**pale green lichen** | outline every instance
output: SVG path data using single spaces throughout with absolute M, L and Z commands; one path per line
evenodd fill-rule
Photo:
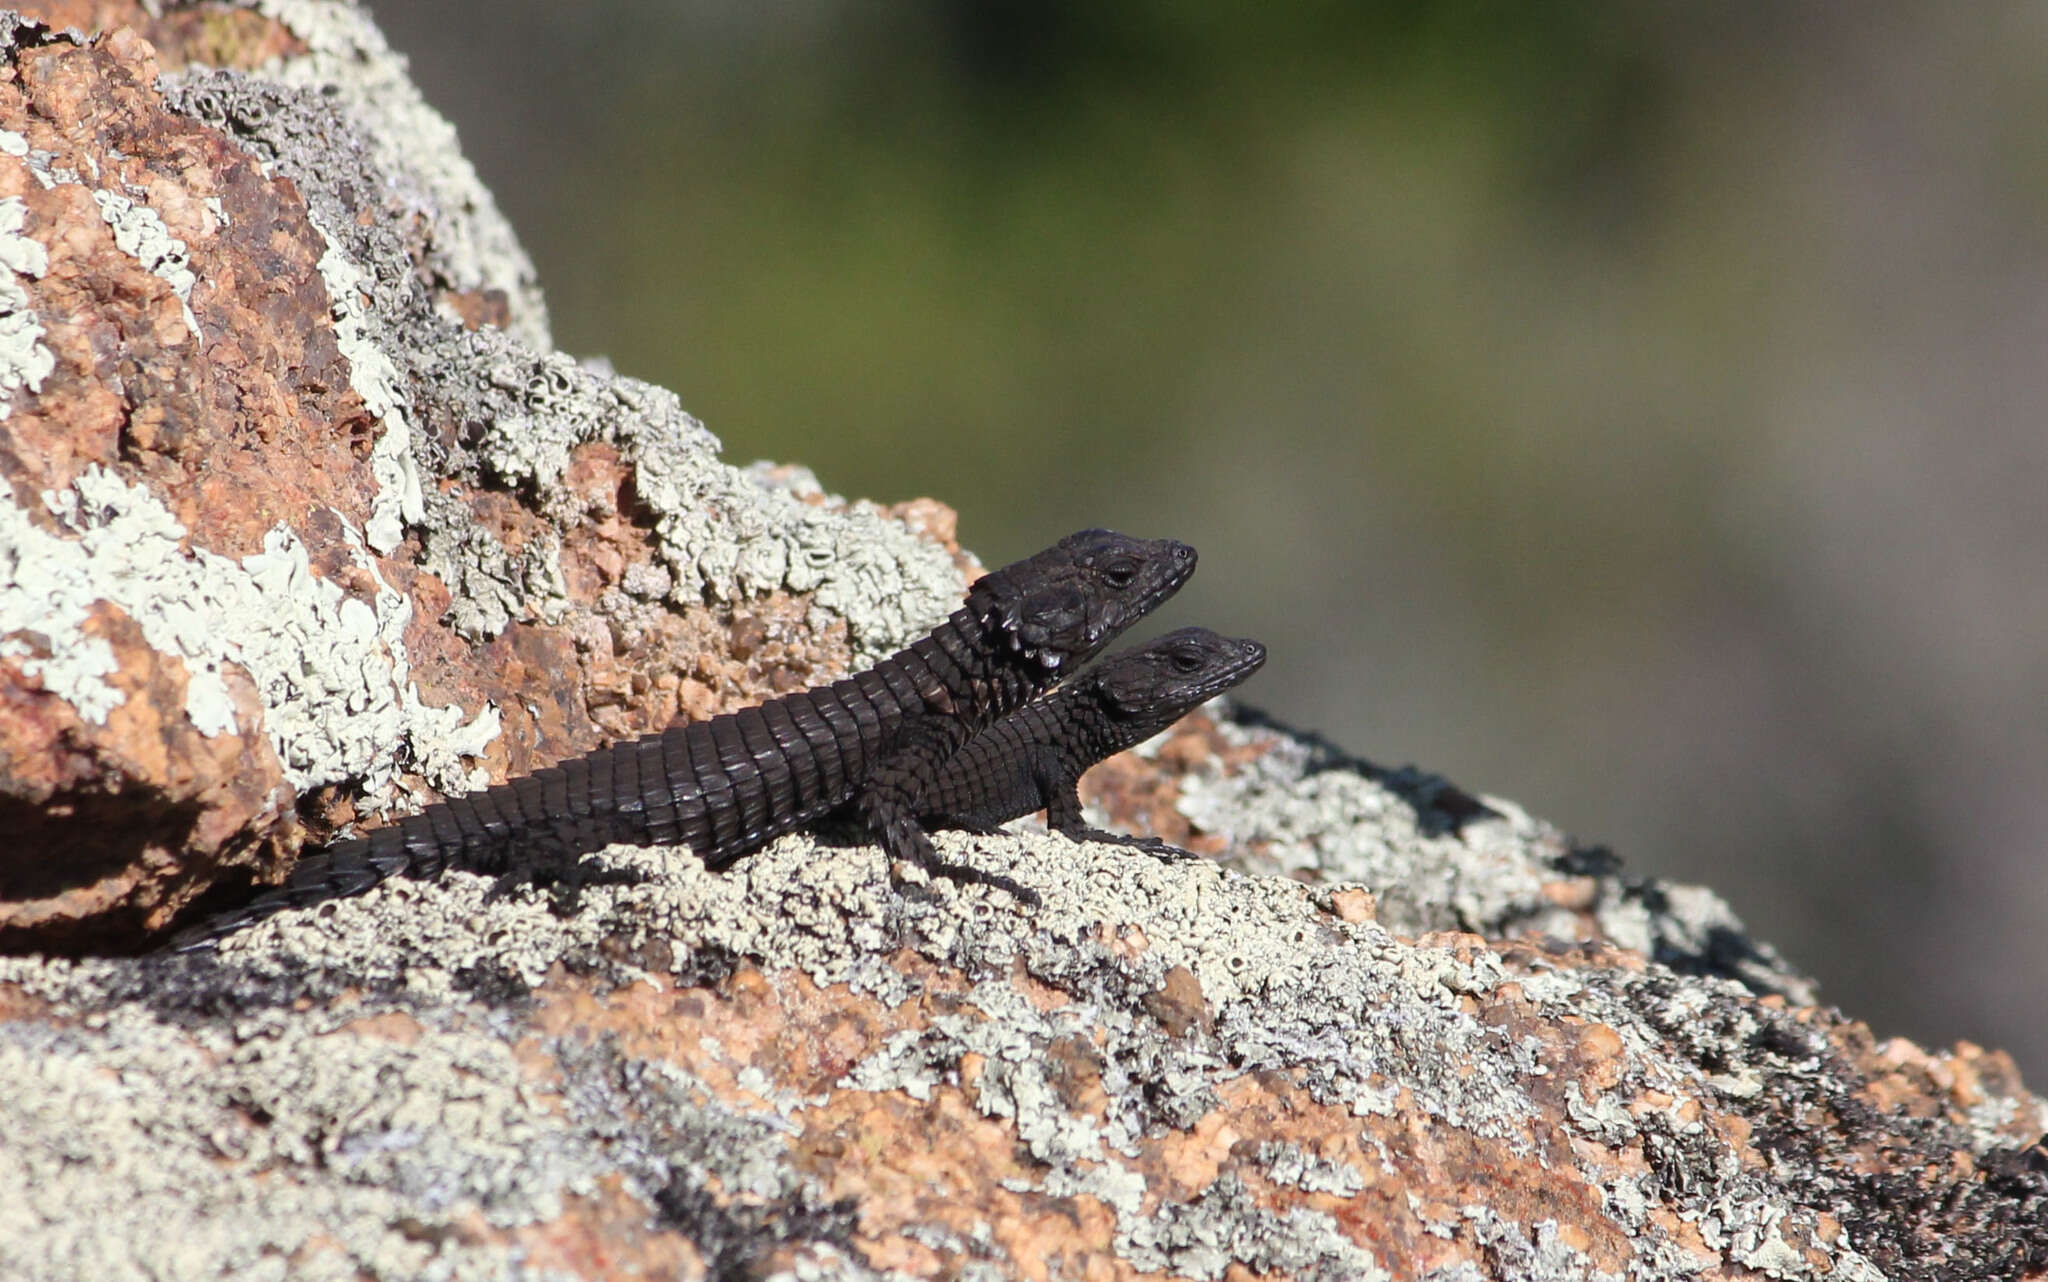
M 13 394 L 23 388 L 37 393 L 55 366 L 55 356 L 43 342 L 44 331 L 26 290 L 16 276 L 39 278 L 48 270 L 48 253 L 42 243 L 24 233 L 27 208 L 21 197 L 0 197 L 0 420 L 11 413 Z M 20 140 L 19 134 L 5 137 Z
M 351 385 L 378 421 L 381 429 L 371 452 L 370 465 L 379 489 L 364 530 L 371 547 L 382 554 L 391 554 L 402 541 L 405 523 L 417 524 L 425 517 L 422 486 L 412 450 L 412 432 L 407 411 L 409 398 L 401 373 L 379 344 L 368 315 L 369 279 L 309 212 L 309 219 L 328 244 L 318 266 L 330 299 L 337 346 L 349 364 Z
M 103 600 L 133 619 L 152 648 L 181 658 L 187 673 L 186 714 L 203 734 L 227 733 L 236 727 L 235 705 L 223 679 L 223 665 L 236 664 L 251 676 L 263 709 L 263 723 L 291 783 L 299 789 L 359 776 L 377 786 L 393 776 L 396 745 L 410 741 L 421 768 L 452 788 L 480 783 L 459 756 L 480 751 L 496 729 L 495 713 L 466 718 L 460 709 L 426 707 L 413 685 L 402 641 L 411 601 L 384 585 L 367 553 L 357 563 L 379 586 L 368 604 L 312 572 L 304 545 L 286 526 L 267 531 L 262 551 L 237 560 L 189 546 L 185 529 L 153 494 L 96 465 L 83 471 L 71 488 L 44 496 L 61 532 L 48 532 L 11 503 L 0 502 L 0 650 L 22 659 L 24 670 L 98 724 L 122 698 L 106 678 L 115 670 L 111 647 L 86 630 L 92 611 Z
M 190 294 L 197 282 L 191 269 L 189 249 L 183 240 L 173 235 L 157 211 L 123 193 L 101 189 L 91 192 L 104 220 L 112 230 L 117 248 L 139 262 L 149 272 L 166 282 L 178 299 L 188 331 L 196 342 L 201 338 L 200 327 L 190 305 Z

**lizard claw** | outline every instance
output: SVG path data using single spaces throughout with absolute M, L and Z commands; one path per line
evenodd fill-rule
M 1071 840 L 1115 845 L 1136 849 L 1168 862 L 1182 862 L 1201 859 L 1202 856 L 1154 837 L 1129 836 L 1095 828 L 1081 827 L 1061 831 Z
M 936 859 L 925 865 L 927 873 L 965 885 L 983 885 L 1002 890 L 1027 907 L 1042 907 L 1043 899 L 1037 892 L 1007 876 L 941 860 Z

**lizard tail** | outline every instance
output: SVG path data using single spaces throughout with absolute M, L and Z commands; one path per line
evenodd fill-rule
M 416 859 L 405 843 L 403 825 L 380 829 L 365 837 L 341 841 L 299 862 L 284 885 L 177 933 L 167 945 L 168 951 L 182 953 L 212 948 L 219 939 L 288 909 L 306 907 L 333 899 L 360 894 L 392 876 L 411 871 Z

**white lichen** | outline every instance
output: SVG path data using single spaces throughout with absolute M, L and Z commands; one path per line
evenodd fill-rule
M 47 531 L 9 502 L 0 505 L 0 648 L 93 723 L 101 723 L 122 696 L 105 678 L 114 670 L 112 651 L 86 627 L 95 605 L 103 600 L 134 619 L 148 645 L 181 658 L 188 674 L 187 714 L 203 734 L 216 735 L 236 728 L 234 704 L 223 678 L 224 665 L 238 665 L 254 680 L 266 729 L 293 787 L 303 789 L 355 777 L 379 788 L 393 777 L 402 754 L 443 787 L 477 783 L 459 759 L 480 750 L 497 731 L 494 709 L 468 719 L 460 708 L 425 706 L 412 682 L 402 639 L 411 601 L 382 582 L 366 552 L 357 561 L 379 584 L 374 602 L 366 603 L 312 572 L 305 546 L 287 526 L 268 531 L 262 551 L 238 560 L 187 546 L 186 530 L 154 494 L 94 465 L 68 489 L 43 496 L 63 533 Z
M 55 366 L 55 356 L 42 341 L 45 331 L 18 276 L 40 278 L 48 269 L 48 252 L 42 243 L 23 233 L 28 207 L 20 197 L 0 198 L 0 420 L 10 415 L 12 394 L 24 388 L 37 393 Z
M 377 420 L 381 429 L 371 452 L 371 469 L 378 488 L 365 531 L 370 546 L 383 555 L 392 553 L 403 540 L 405 523 L 417 523 L 424 518 L 424 500 L 420 478 L 412 454 L 412 432 L 407 412 L 409 402 L 401 374 L 380 345 L 369 317 L 372 284 L 368 275 L 346 254 L 336 240 L 313 219 L 310 209 L 307 215 L 327 245 L 318 266 L 328 292 L 338 348 L 349 364 L 351 385 Z
M 408 75 L 404 58 L 394 52 L 363 8 L 338 0 L 256 0 L 252 7 L 289 29 L 304 49 L 262 68 L 262 75 L 289 86 L 315 90 L 332 97 L 363 130 L 378 168 L 414 187 L 433 214 L 435 266 L 460 290 L 501 290 L 511 302 L 510 330 L 522 341 L 540 350 L 550 346 L 547 316 L 533 264 L 461 148 L 453 126 L 429 106 Z
M 113 231 L 116 246 L 170 286 L 180 303 L 185 323 L 195 341 L 201 338 L 199 325 L 189 300 L 197 279 L 191 269 L 188 245 L 173 234 L 156 211 L 122 193 L 102 189 L 91 192 L 104 220 Z

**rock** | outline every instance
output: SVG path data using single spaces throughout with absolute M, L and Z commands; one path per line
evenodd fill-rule
M 612 847 L 574 903 L 460 872 L 272 918 L 208 955 L 134 957 L 184 904 L 224 877 L 275 876 L 303 840 L 645 729 L 829 678 L 893 648 L 950 609 L 972 567 L 936 502 L 885 510 L 829 498 L 799 469 L 733 469 L 671 394 L 553 353 L 531 266 L 361 10 L 336 0 L 162 7 L 71 0 L 1 28 L 0 471 L 0 898 L 0 1204 L 0 1278 L 748 1276 L 1985 1279 L 2048 1278 L 2048 1110 L 2000 1052 L 1887 1042 L 1836 1011 L 1706 890 L 1640 881 L 1512 805 L 1413 769 L 1387 770 L 1225 704 L 1089 778 L 1101 815 L 1215 855 L 1177 864 L 1041 833 L 939 839 L 941 850 L 1037 888 L 1042 908 L 950 882 L 902 897 L 875 847 L 796 833 L 716 876 L 677 850 Z
M 740 471 L 719 462 L 717 441 L 667 393 L 551 352 L 532 269 L 459 152 L 359 10 L 315 2 L 210 12 L 263 71 L 162 70 L 153 47 L 125 25 L 92 43 L 31 26 L 12 28 L 0 113 L 0 250 L 15 297 L 0 354 L 0 467 L 12 490 L 0 526 L 0 825 L 27 838 L 0 849 L 0 951 L 109 949 L 137 945 L 226 873 L 274 879 L 309 833 L 528 770 L 607 741 L 843 674 L 848 663 L 881 655 L 952 607 L 963 581 L 949 511 L 931 503 L 893 512 L 829 500 L 802 477 Z M 148 26 L 176 38 L 198 15 L 183 10 Z M 102 4 L 95 21 L 144 16 Z

